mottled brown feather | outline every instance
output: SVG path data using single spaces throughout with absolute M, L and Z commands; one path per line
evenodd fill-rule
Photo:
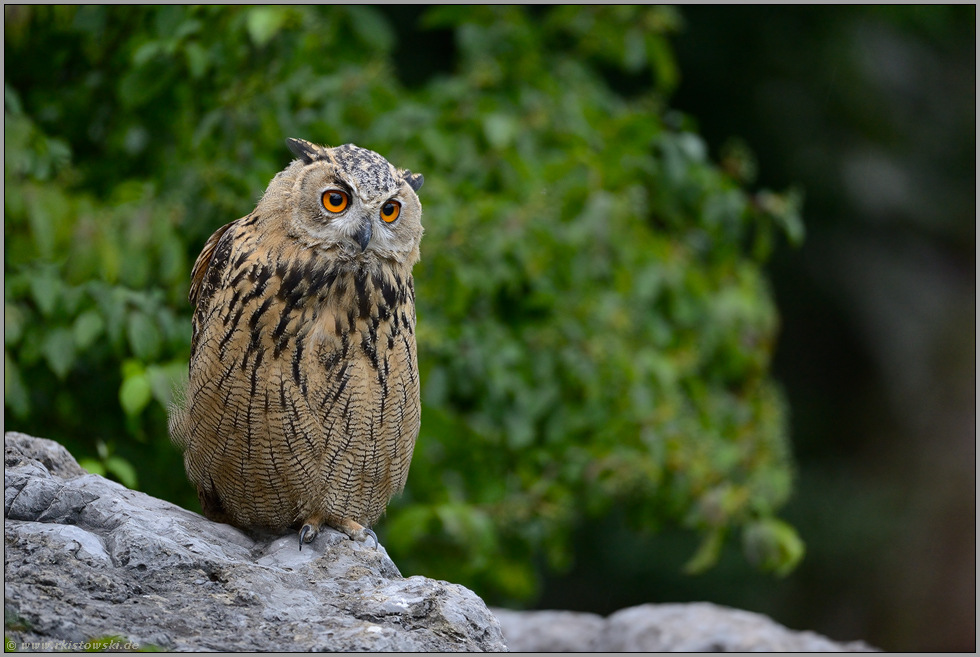
M 235 222 L 231 222 L 219 228 L 209 239 L 193 265 L 191 276 L 191 282 L 189 290 L 188 299 L 191 304 L 196 306 L 199 298 L 205 274 L 211 261 L 212 257 L 220 239 L 224 234 Z
M 415 336 L 415 313 L 411 271 L 418 258 L 421 210 L 414 192 L 418 177 L 405 178 L 378 155 L 359 148 L 322 149 L 320 158 L 298 160 L 275 178 L 254 213 L 222 227 L 210 237 L 192 269 L 190 299 L 195 306 L 189 380 L 184 402 L 171 409 L 171 435 L 184 452 L 186 470 L 208 517 L 247 529 L 282 530 L 304 524 L 326 523 L 345 530 L 374 524 L 405 483 L 420 422 L 420 398 Z M 368 210 L 349 221 L 374 221 L 369 211 L 395 194 L 411 213 L 403 225 L 375 227 L 377 241 L 360 254 L 341 223 L 312 206 L 304 185 L 316 191 L 333 180 L 380 190 L 377 203 L 367 191 L 358 203 Z

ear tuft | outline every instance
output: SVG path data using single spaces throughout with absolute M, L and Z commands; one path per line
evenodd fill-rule
M 320 159 L 321 155 L 319 147 L 312 143 L 301 139 L 291 138 L 286 140 L 287 147 L 294 155 L 303 160 L 305 164 L 310 164 L 314 161 Z
M 424 182 L 424 178 L 422 174 L 414 174 L 409 170 L 405 169 L 398 172 L 401 176 L 416 193 L 422 186 Z

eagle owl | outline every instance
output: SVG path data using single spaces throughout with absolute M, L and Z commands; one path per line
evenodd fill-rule
M 297 159 L 274 177 L 253 213 L 218 229 L 209 239 L 192 270 L 189 300 L 195 307 L 188 386 L 182 401 L 171 408 L 170 431 L 174 442 L 183 449 L 187 477 L 196 486 L 205 516 L 248 530 L 281 531 L 298 528 L 300 547 L 313 540 L 323 525 L 334 527 L 355 540 L 378 539 L 370 528 L 383 513 L 390 498 L 404 487 L 420 423 L 420 393 L 416 351 L 413 266 L 418 260 L 422 229 L 418 195 L 424 177 L 393 166 L 378 153 L 349 144 L 328 149 L 296 138 L 286 142 Z

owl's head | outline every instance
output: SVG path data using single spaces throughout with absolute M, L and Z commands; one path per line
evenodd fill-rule
M 328 249 L 342 259 L 356 261 L 388 260 L 413 265 L 419 258 L 419 244 L 422 236 L 421 205 L 416 193 L 423 185 L 423 176 L 404 169 L 397 169 L 378 153 L 350 144 L 329 148 L 298 139 L 287 139 L 287 146 L 299 158 L 273 180 L 264 198 L 284 210 L 287 232 L 308 246 Z

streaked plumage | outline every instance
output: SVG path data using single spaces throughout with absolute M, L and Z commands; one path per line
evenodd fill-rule
M 324 523 L 363 541 L 393 495 L 404 487 L 420 422 L 420 404 L 412 268 L 419 258 L 421 205 L 416 194 L 423 177 L 393 167 L 377 153 L 351 145 L 329 148 L 289 139 L 290 148 L 299 158 L 274 178 L 252 214 L 219 228 L 210 238 L 194 265 L 189 299 L 195 306 L 189 382 L 184 401 L 171 409 L 171 436 L 183 450 L 187 475 L 198 490 L 205 516 L 246 529 L 278 531 L 301 527 L 301 542 L 311 540 Z

